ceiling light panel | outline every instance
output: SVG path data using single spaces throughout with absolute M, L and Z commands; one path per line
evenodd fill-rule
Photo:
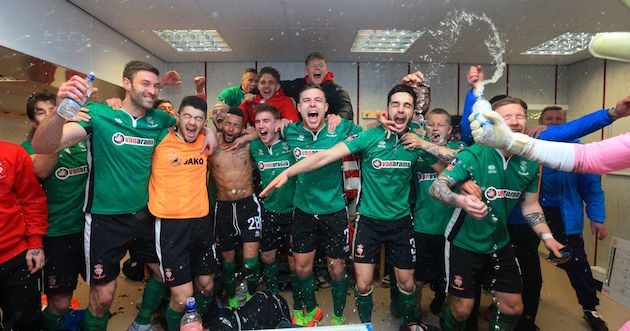
M 350 52 L 373 53 L 405 53 L 409 48 L 423 33 L 423 31 L 399 30 L 393 29 L 395 30 L 359 30 L 351 48 Z
M 178 52 L 228 52 L 232 51 L 229 45 L 225 42 L 220 34 L 215 30 L 152 30 L 156 35 Z
M 586 49 L 590 41 L 594 34 L 590 33 L 579 33 L 567 32 L 543 43 L 537 46 L 531 48 L 520 54 L 525 55 L 572 55 Z

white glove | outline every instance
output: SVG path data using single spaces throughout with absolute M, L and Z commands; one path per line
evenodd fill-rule
M 526 155 L 532 147 L 535 140 L 525 134 L 513 132 L 501 116 L 497 112 L 491 111 L 482 113 L 493 125 L 482 126 L 480 122 L 474 118 L 474 113 L 469 116 L 471 132 L 475 142 L 486 146 L 496 148 L 507 151 L 513 154 L 522 155 Z

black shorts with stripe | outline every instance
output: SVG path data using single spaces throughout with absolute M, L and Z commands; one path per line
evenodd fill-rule
M 262 231 L 261 206 L 255 195 L 235 201 L 217 201 L 215 205 L 215 231 L 217 245 L 220 251 L 228 251 L 235 250 L 240 243 L 249 242 L 259 242 L 262 236 Z
M 414 269 L 416 261 L 416 249 L 411 215 L 402 218 L 394 221 L 386 221 L 371 218 L 361 214 L 357 219 L 353 242 L 353 252 L 352 256 L 355 263 L 366 263 L 375 264 L 380 255 L 381 244 L 385 244 L 386 248 L 386 260 L 390 262 L 395 267 L 399 269 Z
M 188 219 L 165 219 L 157 218 L 155 222 L 155 229 L 158 240 L 156 246 L 163 278 L 167 286 L 171 287 L 189 283 L 195 277 L 214 274 L 219 270 L 219 264 L 216 252 L 216 247 L 212 235 L 212 226 L 209 217 Z
M 303 211 L 296 207 L 293 216 L 293 224 L 292 231 L 293 241 L 292 252 L 301 253 L 306 253 L 315 251 L 321 241 L 324 247 L 326 256 L 335 259 L 345 259 L 349 258 L 350 251 L 349 242 L 349 234 L 347 212 L 345 208 L 337 212 L 326 214 L 310 214 Z
M 156 253 L 155 240 L 154 217 L 149 213 L 148 208 L 133 213 L 116 215 L 103 215 L 86 213 L 86 221 L 84 231 L 87 282 L 91 285 L 104 284 L 116 279 L 120 271 L 120 262 L 128 250 L 131 257 L 138 262 L 149 263 L 158 263 L 159 259 Z
M 85 279 L 84 237 L 82 232 L 54 237 L 43 237 L 43 244 L 46 260 L 44 267 L 44 292 L 48 295 L 71 292 L 76 289 L 79 273 Z

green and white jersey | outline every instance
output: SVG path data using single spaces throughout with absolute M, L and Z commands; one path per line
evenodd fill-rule
M 84 209 L 86 213 L 110 215 L 131 213 L 145 208 L 148 200 L 148 186 L 151 170 L 152 154 L 159 141 L 163 129 L 171 127 L 175 124 L 175 119 L 167 113 L 156 109 L 149 110 L 145 115 L 139 118 L 134 118 L 124 110 L 114 110 L 105 104 L 89 103 L 85 106 L 90 110 L 91 121 L 87 122 L 76 122 L 88 132 L 88 163 L 90 167 L 90 173 L 87 191 L 88 195 L 86 205 Z
M 88 176 L 87 153 L 86 143 L 82 141 L 71 147 L 61 150 L 59 154 L 59 158 L 51 174 L 41 181 L 43 189 L 47 196 L 48 220 L 47 237 L 54 237 L 72 234 L 82 232 L 85 220 L 84 214 L 82 210 L 85 200 L 85 188 Z M 35 154 L 30 141 L 25 141 L 20 145 L 31 155 Z
M 413 185 L 415 186 L 415 190 L 414 231 L 420 233 L 437 235 L 438 234 L 443 234 L 446 226 L 453 212 L 454 208 L 447 205 L 443 204 L 429 195 L 429 189 L 434 180 L 438 175 L 428 164 L 419 162 L 414 169 Z M 448 142 L 446 147 L 456 150 L 464 148 L 465 145 L 461 142 Z
M 447 226 L 446 232 L 449 239 L 455 246 L 474 252 L 482 254 L 490 254 L 504 247 L 509 243 L 509 236 L 507 228 L 507 221 L 512 211 L 524 192 L 537 193 L 539 182 L 539 165 L 518 155 L 513 155 L 506 160 L 498 150 L 478 145 L 473 145 L 458 153 L 456 159 L 443 171 L 458 183 L 471 177 L 482 190 L 482 199 L 488 206 L 488 214 L 480 221 L 466 214 L 459 208 L 455 210 L 452 217 Z
M 393 134 L 386 140 L 387 132 L 380 126 L 355 135 L 344 142 L 352 154 L 359 153 L 361 158 L 361 165 L 362 185 L 358 213 L 372 218 L 387 221 L 392 221 L 400 219 L 410 214 L 409 198 L 410 184 L 413 174 L 413 168 L 418 161 L 427 164 L 436 164 L 437 159 L 423 150 L 406 150 L 397 135 Z
M 251 155 L 260 174 L 262 183 L 262 187 L 266 187 L 269 183 L 283 171 L 296 162 L 289 146 L 285 141 L 281 140 L 276 141 L 271 147 L 267 147 L 259 138 L 250 144 L 250 149 Z M 282 187 L 274 189 L 263 201 L 263 207 L 268 211 L 275 213 L 284 214 L 293 212 L 293 199 L 295 191 L 295 177 L 291 177 Z
M 423 123 L 421 124 L 415 121 L 411 121 L 409 124 L 409 127 L 411 131 L 416 131 L 414 130 L 420 129 L 425 130 L 425 122 L 421 122 Z
M 340 211 L 345 208 L 345 202 L 343 196 L 342 161 L 340 160 L 323 167 L 297 176 L 295 195 L 293 202 L 294 206 L 305 212 L 313 215 L 318 214 L 328 214 Z M 316 133 L 304 128 L 303 122 L 293 123 L 284 128 L 285 139 L 292 151 L 294 158 L 298 161 L 313 154 L 330 148 L 352 134 L 360 132 L 361 128 L 355 125 L 351 121 L 343 119 L 333 133 L 329 133 L 327 123 Z

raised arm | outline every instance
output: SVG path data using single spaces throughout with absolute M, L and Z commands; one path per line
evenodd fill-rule
M 326 150 L 318 152 L 303 159 L 286 169 L 270 182 L 261 193 L 259 197 L 266 197 L 273 189 L 281 187 L 288 179 L 290 177 L 317 169 L 340 159 L 351 154 L 349 149 L 345 143 L 341 142 Z
M 55 153 L 47 154 L 31 154 L 30 156 L 32 161 L 33 167 L 34 172 L 37 177 L 38 178 L 43 180 L 51 174 L 59 158 L 59 152 Z
M 517 155 L 521 155 L 533 161 L 541 163 L 547 167 L 567 172 L 590 173 L 604 174 L 612 171 L 624 169 L 630 167 L 630 133 L 625 133 L 618 136 L 601 141 L 584 145 L 540 140 L 532 138 L 526 135 L 512 132 L 502 118 L 493 112 L 488 112 L 483 115 L 493 123 L 493 131 L 494 137 L 489 137 L 478 121 L 471 121 L 472 133 L 476 142 L 488 146 L 505 150 Z
M 35 132 L 32 142 L 33 149 L 36 153 L 47 154 L 59 152 L 61 149 L 72 146 L 84 139 L 87 135 L 87 131 L 77 123 L 72 122 L 68 123 L 55 111 L 48 116 L 39 126 Z M 83 102 L 88 88 L 87 81 L 76 75 L 69 80 L 61 85 L 57 94 L 57 106 L 66 98 L 71 98 L 78 102 Z
M 404 144 L 406 149 L 421 149 L 425 151 L 439 159 L 447 163 L 451 162 L 460 150 L 454 150 L 447 147 L 437 145 L 431 142 L 427 141 L 423 139 L 417 135 L 408 133 L 403 136 L 402 143 Z

